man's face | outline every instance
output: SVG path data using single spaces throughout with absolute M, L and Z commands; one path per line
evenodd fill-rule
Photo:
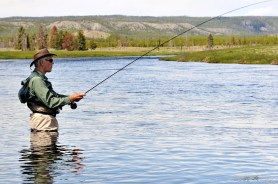
M 47 72 L 51 72 L 52 71 L 52 67 L 54 63 L 54 62 L 52 58 L 53 57 L 46 57 L 44 60 L 43 67 L 44 65 L 44 71 Z

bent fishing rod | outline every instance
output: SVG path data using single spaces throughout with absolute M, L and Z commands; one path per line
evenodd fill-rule
M 109 76 L 104 79 L 88 90 L 84 93 L 86 94 L 112 77 L 132 64 L 150 53 L 155 50 L 167 43 L 176 38 L 196 28 L 213 20 L 228 14 L 243 9 L 260 4 L 272 1 L 274 0 L 264 0 L 266 1 L 262 1 L 246 5 L 232 10 L 226 12 L 219 15 L 206 20 L 180 33 L 165 41 L 158 45 L 152 49 L 148 51 L 142 55 L 138 57 L 113 73 Z M 74 102 L 74 104 L 71 104 L 71 108 L 73 109 L 77 108 L 77 106 Z

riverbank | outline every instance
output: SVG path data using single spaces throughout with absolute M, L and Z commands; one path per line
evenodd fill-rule
M 185 54 L 175 56 L 171 57 L 166 57 L 160 59 L 162 60 L 170 61 L 189 62 L 196 62 L 219 63 L 225 63 L 248 64 L 269 64 L 278 65 L 278 45 L 273 45 L 271 46 L 253 46 L 245 47 L 229 48 L 217 50 L 210 50 L 195 52 L 189 52 Z
M 55 50 L 48 49 L 52 52 L 56 54 L 58 58 L 67 58 L 88 57 L 107 57 L 128 56 L 140 56 L 154 48 L 142 47 L 112 47 L 110 48 L 98 48 L 95 50 L 77 51 Z M 10 50 L 0 50 L 0 59 L 31 59 L 36 51 L 30 51 Z M 166 47 L 161 47 L 158 49 L 156 49 L 148 54 L 150 56 L 169 55 L 173 55 L 180 54 L 185 52 L 192 51 L 192 49 L 183 49 L 172 47 L 174 48 Z M 200 47 L 192 48 L 195 50 L 201 50 L 204 48 Z
M 175 47 L 161 47 L 152 51 L 147 55 L 149 56 L 176 55 L 174 56 L 161 58 L 161 60 L 171 61 L 186 62 L 196 62 L 219 63 L 227 63 L 250 64 L 278 64 L 278 45 L 273 45 L 271 46 L 250 46 L 246 47 L 224 48 L 218 47 L 212 50 L 207 50 L 207 48 L 198 46 L 196 47 L 185 47 L 181 48 Z M 115 47 L 111 48 L 97 48 L 96 50 L 78 51 L 54 50 L 49 50 L 58 55 L 57 58 L 66 58 L 89 57 L 108 57 L 131 56 L 139 56 L 143 55 L 153 49 L 148 47 Z M 32 59 L 33 55 L 35 51 L 2 50 L 0 51 L 0 59 Z

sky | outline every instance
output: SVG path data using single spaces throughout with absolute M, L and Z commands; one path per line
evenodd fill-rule
M 152 16 L 187 16 L 196 17 L 211 16 L 209 17 L 217 16 L 234 9 L 254 3 L 260 2 L 260 0 L 43 0 L 0 0 L 0 18 L 16 16 L 22 16 L 24 17 L 29 16 L 33 17 L 54 16 L 71 16 L 104 15 Z M 226 15 L 224 16 L 278 16 L 278 0 L 269 0 L 269 1 L 239 10 Z

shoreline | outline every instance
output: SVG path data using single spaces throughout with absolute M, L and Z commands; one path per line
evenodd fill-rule
M 270 45 L 268 46 L 256 46 L 234 47 L 226 48 L 228 47 L 215 46 L 215 48 L 210 50 L 204 46 L 188 47 L 181 48 L 173 47 L 161 47 L 154 50 L 145 56 L 161 56 L 161 60 L 167 61 L 188 62 L 196 62 L 219 63 L 225 63 L 248 64 L 269 64 L 278 65 L 278 45 Z M 96 50 L 76 51 L 57 50 L 49 49 L 53 53 L 57 54 L 57 58 L 71 58 L 94 57 L 113 57 L 136 56 L 140 57 L 154 48 L 148 47 L 111 47 L 107 48 L 97 48 Z M 19 59 L 32 59 L 33 55 L 36 51 L 22 51 L 10 49 L 0 49 L 0 60 Z
M 143 47 L 145 48 L 131 47 L 119 47 L 117 48 L 98 48 L 95 50 L 75 51 L 59 50 L 49 49 L 50 52 L 57 54 L 57 58 L 68 58 L 87 57 L 107 57 L 128 56 L 140 56 L 154 48 Z M 32 59 L 33 55 L 34 55 L 35 51 L 25 51 L 10 49 L 0 49 L 0 59 Z M 170 55 L 173 55 L 180 54 L 180 50 L 176 48 L 168 48 L 164 47 L 162 48 L 156 49 L 148 54 L 148 56 Z
M 94 50 L 76 51 L 59 50 L 51 49 L 48 50 L 56 54 L 58 58 L 65 58 L 88 57 L 106 57 L 129 56 L 141 56 L 150 51 L 151 50 L 153 50 L 153 51 L 147 54 L 147 56 L 158 56 L 177 55 L 184 54 L 189 52 L 193 52 L 206 50 L 206 46 L 196 46 L 192 47 L 182 47 L 184 48 L 176 47 L 160 47 L 154 50 L 154 47 L 112 47 L 98 48 Z M 12 49 L 1 49 L 0 47 L 0 59 L 32 59 L 33 55 L 36 51 L 24 51 Z
M 228 49 L 210 50 L 194 52 L 189 52 L 185 54 L 171 57 L 166 57 L 160 59 L 166 61 L 189 62 L 201 62 L 212 63 L 235 64 L 265 64 L 278 65 L 278 45 L 270 45 L 268 46 L 256 46 L 240 47 L 230 48 Z

